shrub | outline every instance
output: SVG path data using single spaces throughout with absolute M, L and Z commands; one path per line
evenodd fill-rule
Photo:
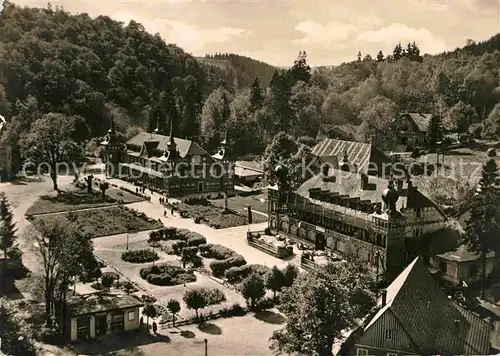
M 210 250 L 211 250 L 211 249 L 213 245 L 209 243 L 205 243 L 207 244 L 203 244 L 198 246 L 199 248 L 200 253 L 202 253 L 202 254 Z
M 234 251 L 224 246 L 216 244 L 206 244 L 207 248 L 206 246 L 202 251 L 202 255 L 207 258 L 213 258 L 219 260 L 224 260 L 229 258 L 236 254 Z
M 225 271 L 232 267 L 238 267 L 242 266 L 246 264 L 246 260 L 240 255 L 235 254 L 235 255 L 227 259 L 214 261 L 210 264 L 210 267 L 214 276 L 224 276 Z
M 177 236 L 178 230 L 174 227 L 166 227 L 164 228 L 163 229 L 163 238 L 166 240 L 173 240 L 178 239 Z
M 147 241 L 154 242 L 152 241 L 157 241 L 161 240 L 161 235 L 159 231 L 155 230 L 156 231 L 151 231 L 149 234 L 149 240 Z
M 182 251 L 182 249 L 186 247 L 187 245 L 188 244 L 184 241 L 177 241 L 172 244 L 173 251 L 174 250 L 175 255 L 180 255 Z
M 249 265 L 244 265 L 237 267 L 232 267 L 225 271 L 225 277 L 229 283 L 239 283 L 251 274 L 254 273 L 258 274 L 262 276 L 266 275 L 270 271 L 269 267 L 263 265 L 255 264 L 251 264 Z
M 220 289 L 215 288 L 206 291 L 207 295 L 206 296 L 207 301 L 207 305 L 214 305 L 219 304 L 226 301 L 226 298 L 224 294 Z
M 155 261 L 159 259 L 159 257 L 156 252 L 153 251 L 148 249 L 145 249 L 141 250 L 131 250 L 123 252 L 121 256 L 122 260 L 132 263 L 144 263 L 151 262 Z
M 234 303 L 231 307 L 230 309 L 233 314 L 233 315 L 237 316 L 241 316 L 246 314 L 246 309 L 242 307 L 239 303 Z
M 256 311 L 264 311 L 270 309 L 271 309 L 275 306 L 275 302 L 272 299 L 268 298 L 264 298 L 262 299 L 257 301 L 254 308 L 255 308 Z
M 207 242 L 206 238 L 200 234 L 199 234 L 195 232 L 190 232 L 192 233 L 187 234 L 187 245 L 190 246 L 198 246 L 206 244 Z
M 194 256 L 191 260 L 190 262 L 194 268 L 198 268 L 203 267 L 203 259 L 199 256 Z
M 166 286 L 178 285 L 183 283 L 187 283 L 196 281 L 196 276 L 192 272 L 185 269 L 179 266 L 167 264 L 163 264 L 161 265 L 156 265 L 147 267 L 140 270 L 140 276 L 147 281 L 152 284 Z
M 177 240 L 181 240 L 186 241 L 187 239 L 189 234 L 192 233 L 190 230 L 186 229 L 180 229 L 176 231 L 176 238 Z

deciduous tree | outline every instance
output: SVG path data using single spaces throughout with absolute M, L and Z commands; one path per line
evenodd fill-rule
M 277 266 L 273 266 L 273 267 L 268 273 L 266 276 L 266 287 L 270 290 L 272 290 L 274 294 L 274 298 L 276 298 L 276 293 L 281 291 L 284 287 L 285 279 L 283 272 Z
M 75 119 L 60 113 L 50 113 L 44 115 L 33 124 L 30 131 L 22 142 L 23 149 L 26 156 L 30 161 L 38 167 L 43 167 L 42 164 L 49 170 L 49 174 L 52 181 L 54 190 L 58 190 L 58 172 L 65 163 L 69 168 L 71 164 L 77 164 L 81 162 L 83 152 L 81 148 L 73 141 L 72 136 L 75 130 Z
M 180 304 L 178 301 L 174 299 L 170 299 L 167 303 L 167 308 L 172 315 L 173 317 L 173 325 L 175 328 L 175 319 L 176 315 L 180 312 L 181 308 Z
M 196 318 L 199 319 L 198 310 L 204 308 L 208 305 L 205 290 L 201 288 L 194 288 L 192 289 L 188 289 L 184 294 L 183 299 L 186 304 L 187 308 L 190 309 L 195 310 Z
M 358 326 L 357 321 L 364 316 L 375 304 L 375 298 L 370 289 L 372 280 L 367 276 L 367 271 L 360 266 L 349 264 L 345 262 L 336 262 L 310 272 L 301 274 L 291 287 L 285 289 L 281 295 L 281 309 L 288 319 L 285 328 L 275 332 L 271 339 L 271 348 L 279 353 L 326 356 L 331 354 L 333 343 L 342 337 L 342 331 L 351 329 Z
M 247 301 L 248 306 L 252 309 L 255 307 L 257 301 L 264 297 L 266 292 L 265 285 L 263 278 L 259 275 L 253 272 L 251 275 L 244 279 L 241 285 L 241 292 L 243 296 Z

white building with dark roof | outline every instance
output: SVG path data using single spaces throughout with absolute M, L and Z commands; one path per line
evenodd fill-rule
M 151 184 L 168 197 L 184 198 L 195 196 L 216 197 L 225 193 L 232 193 L 234 189 L 232 163 L 224 156 L 214 157 L 195 142 L 189 140 L 173 137 L 172 123 L 169 136 L 161 134 L 158 129 L 152 133 L 142 132 L 131 138 L 124 144 L 120 144 L 117 139 L 112 123 L 103 144 L 110 174 L 124 178 L 130 178 L 146 184 Z

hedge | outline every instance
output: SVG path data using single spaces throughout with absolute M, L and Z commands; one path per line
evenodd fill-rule
M 246 264 L 246 260 L 240 255 L 236 254 L 231 257 L 224 260 L 220 260 L 214 261 L 210 264 L 210 267 L 214 276 L 224 276 L 226 270 L 227 270 L 232 267 L 238 267 L 242 266 Z
M 207 258 L 211 258 L 219 260 L 224 260 L 229 258 L 236 254 L 235 251 L 232 250 L 224 246 L 217 244 L 203 244 L 199 246 L 202 256 Z
M 185 241 L 179 240 L 180 241 L 175 241 L 171 246 L 174 251 L 174 254 L 179 255 L 181 254 L 183 249 L 186 247 L 187 247 L 187 243 Z
M 206 244 L 207 242 L 206 238 L 200 234 L 199 234 L 195 232 L 191 232 L 187 234 L 187 245 L 190 246 L 198 246 Z
M 167 264 L 163 264 L 159 265 L 155 265 L 140 269 L 140 276 L 147 281 L 152 284 L 163 286 L 170 286 L 182 284 L 196 281 L 196 276 L 191 272 L 179 266 Z
M 145 249 L 141 250 L 129 250 L 122 253 L 121 257 L 124 261 L 132 263 L 144 263 L 151 262 L 155 261 L 159 259 L 159 257 L 156 252 L 153 251 L 148 249 Z
M 224 275 L 226 279 L 227 279 L 229 283 L 239 283 L 251 274 L 254 273 L 258 274 L 263 277 L 270 271 L 270 268 L 266 266 L 258 264 L 252 264 L 248 265 L 244 265 L 237 267 L 232 267 L 226 270 Z

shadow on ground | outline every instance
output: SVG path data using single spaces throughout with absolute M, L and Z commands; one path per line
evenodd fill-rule
M 212 323 L 204 323 L 200 325 L 199 324 L 198 328 L 200 331 L 208 334 L 217 335 L 221 335 L 222 333 L 222 329 L 218 326 Z
M 261 321 L 271 324 L 283 324 L 286 322 L 286 318 L 280 314 L 272 311 L 262 311 L 260 312 L 256 312 L 255 314 L 255 318 Z
M 115 335 L 109 336 L 102 340 L 75 343 L 71 346 L 78 354 L 91 355 L 128 355 L 141 356 L 144 354 L 138 347 L 154 343 L 161 342 L 166 343 L 170 342 L 170 338 L 164 335 L 152 335 L 143 330 L 139 331 L 127 332 Z M 119 352 L 126 349 L 126 353 Z

